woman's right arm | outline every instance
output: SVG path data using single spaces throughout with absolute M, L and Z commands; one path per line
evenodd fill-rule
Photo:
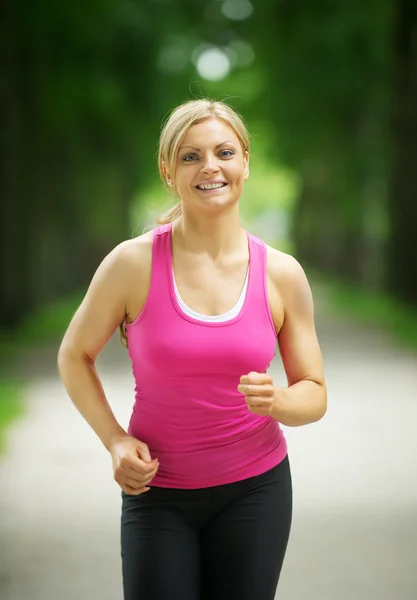
M 105 447 L 112 455 L 115 478 L 124 491 L 131 493 L 142 491 L 157 471 L 157 462 L 151 460 L 147 445 L 130 437 L 117 421 L 106 398 L 104 390 L 95 367 L 96 358 L 120 324 L 126 318 L 128 301 L 133 279 L 139 273 L 138 258 L 141 249 L 129 241 L 119 245 L 106 257 L 96 271 L 85 297 L 70 323 L 61 344 L 58 355 L 58 370 L 67 392 L 75 406 L 102 442 Z

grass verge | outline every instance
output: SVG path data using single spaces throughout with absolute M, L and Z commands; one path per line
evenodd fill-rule
M 23 384 L 19 381 L 0 379 L 0 455 L 4 452 L 6 444 L 5 435 L 6 429 L 8 425 L 23 413 Z
M 83 297 L 84 292 L 77 292 L 65 298 L 56 301 L 44 307 L 39 308 L 30 313 L 23 321 L 17 329 L 11 332 L 0 332 L 0 362 L 5 362 L 11 360 L 23 348 L 34 347 L 52 340 L 62 337 L 73 315 L 77 309 Z
M 25 319 L 19 328 L 12 332 L 0 332 L 0 363 L 4 366 L 17 357 L 22 350 L 33 348 L 63 336 L 70 321 L 81 301 L 83 293 L 78 292 L 68 297 L 36 310 Z M 23 414 L 24 410 L 24 381 L 19 379 L 13 380 L 0 376 L 0 455 L 5 451 L 5 432 L 10 423 Z
M 335 312 L 352 318 L 365 324 L 372 324 L 388 331 L 396 339 L 409 348 L 417 350 L 417 306 L 414 310 L 411 306 L 403 304 L 397 300 L 381 293 L 373 292 L 343 282 L 331 280 L 325 280 L 326 292 L 331 309 Z

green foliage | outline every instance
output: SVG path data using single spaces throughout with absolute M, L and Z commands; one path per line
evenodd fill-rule
M 332 310 L 344 316 L 369 325 L 373 325 L 390 332 L 400 342 L 413 349 L 417 350 L 417 310 L 400 302 L 391 296 L 367 290 L 340 280 L 324 277 L 325 286 Z M 316 274 L 316 278 L 323 281 L 323 277 Z
M 269 74 L 269 87 L 264 106 L 275 127 L 270 130 L 275 137 L 280 159 L 284 164 L 297 172 L 301 183 L 293 231 L 300 256 L 313 260 L 317 267 L 374 285 L 384 283 L 383 254 L 389 230 L 380 227 L 381 216 L 386 210 L 386 194 L 380 192 L 387 187 L 389 174 L 389 155 L 387 151 L 389 140 L 392 55 L 392 36 L 395 25 L 394 5 L 390 0 L 365 2 L 361 1 L 330 3 L 326 0 L 310 3 L 305 0 L 296 4 L 265 0 L 257 5 L 254 21 L 262 32 L 262 38 L 255 36 L 256 52 Z M 374 225 L 375 214 L 379 225 Z
M 5 433 L 7 426 L 22 415 L 23 411 L 22 399 L 23 387 L 21 383 L 13 380 L 0 379 L 0 454 L 4 452 L 5 448 Z
M 19 328 L 11 332 L 2 332 L 0 336 L 0 363 L 2 367 L 2 372 L 6 373 L 8 366 L 19 354 L 23 350 L 34 349 L 49 342 L 54 342 L 62 337 L 81 301 L 85 292 L 80 291 L 62 299 L 53 302 L 26 315 Z M 19 379 L 11 379 L 4 376 L 0 378 L 0 454 L 5 450 L 5 432 L 7 427 L 16 419 L 22 416 L 24 409 L 23 399 L 24 389 L 24 382 Z
M 3 363 L 9 362 L 18 352 L 29 347 L 34 348 L 45 343 L 57 340 L 63 336 L 84 295 L 85 291 L 81 292 L 79 291 L 68 296 L 51 302 L 44 306 L 33 310 L 25 316 L 19 327 L 12 331 L 8 332 L 4 331 L 0 333 L 0 362 Z
M 224 14 L 224 3 L 218 0 L 96 0 L 75 6 L 43 0 L 34 4 L 25 0 L 17 7 L 9 6 L 0 25 L 4 51 L 4 107 L 1 124 L 7 148 L 0 162 L 5 197 L 0 216 L 2 246 L 0 328 L 18 326 L 27 313 L 86 285 L 104 254 L 132 233 L 132 222 L 147 225 L 166 198 L 156 181 L 156 148 L 161 121 L 174 106 L 191 97 L 208 96 L 225 100 L 242 112 L 253 134 L 252 172 L 242 204 L 244 219 L 268 220 L 280 239 L 285 218 L 300 258 L 305 257 L 327 272 L 341 274 L 368 287 L 385 287 L 388 255 L 393 293 L 410 300 L 416 297 L 416 279 L 409 256 L 415 228 L 415 164 L 417 157 L 415 119 L 413 85 L 416 62 L 412 40 L 416 17 L 409 0 L 363 0 L 319 1 L 258 0 L 249 18 L 240 20 Z M 222 49 L 230 59 L 230 75 L 218 81 L 208 81 L 197 71 L 196 55 L 206 45 Z M 395 278 L 397 264 L 405 265 L 400 277 Z

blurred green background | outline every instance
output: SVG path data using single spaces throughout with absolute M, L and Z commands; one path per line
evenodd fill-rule
M 319 0 L 315 2 L 280 0 L 104 0 L 70 4 L 41 0 L 37 2 L 6 0 L 0 31 L 3 54 L 1 183 L 1 244 L 0 361 L 7 376 L 7 360 L 23 346 L 40 343 L 61 335 L 100 261 L 116 244 L 143 231 L 170 202 L 157 177 L 156 151 L 161 122 L 176 105 L 188 99 L 208 96 L 228 102 L 244 115 L 252 138 L 251 175 L 241 203 L 243 218 L 249 230 L 298 258 L 314 280 L 325 282 L 333 308 L 391 327 L 406 341 L 417 346 L 417 8 L 414 0 Z M 15 412 L 5 406 L 14 386 L 9 379 L 0 384 L 3 402 L 0 419 Z

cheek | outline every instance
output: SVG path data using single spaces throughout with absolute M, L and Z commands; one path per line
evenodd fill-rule
M 240 184 L 244 182 L 245 178 L 245 170 L 244 165 L 242 169 L 242 165 L 240 165 L 234 169 L 233 178 L 236 182 Z
M 177 172 L 176 179 L 176 185 L 178 189 L 183 189 L 189 187 L 190 184 L 192 180 L 192 174 L 187 170 L 188 171 L 183 171 Z
M 236 174 L 236 175 L 235 179 L 237 184 L 241 186 L 242 185 L 244 184 L 245 176 L 244 172 L 240 171 Z

